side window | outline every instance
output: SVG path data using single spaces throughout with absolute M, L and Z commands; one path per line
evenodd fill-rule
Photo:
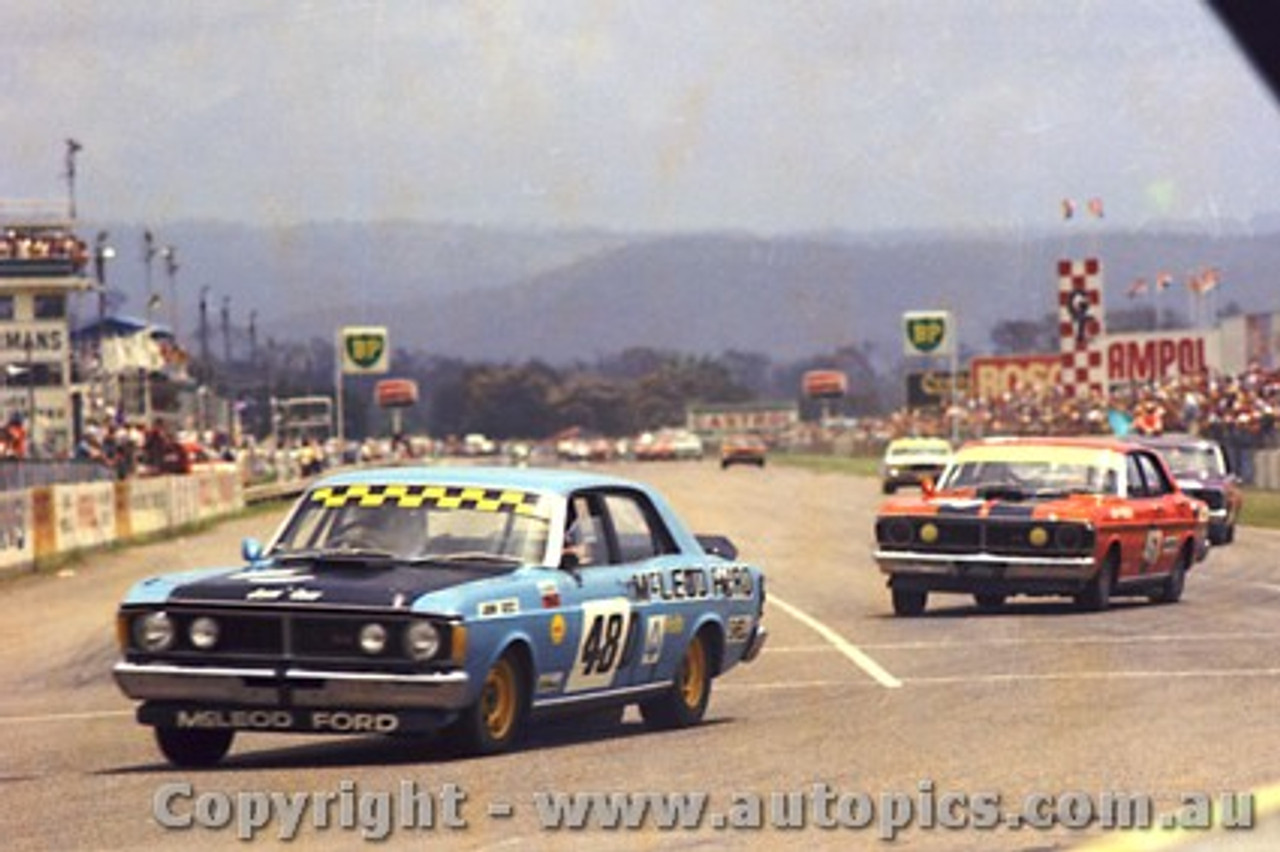
M 1147 495 L 1146 485 L 1135 454 L 1128 454 L 1126 460 L 1127 496 L 1131 498 L 1141 498 Z
M 598 502 L 587 495 L 577 495 L 570 501 L 566 524 L 564 549 L 577 555 L 579 565 L 584 566 L 608 563 L 608 549 Z
M 1138 463 L 1142 470 L 1147 484 L 1147 496 L 1158 496 L 1170 493 L 1173 489 L 1161 467 L 1151 455 L 1146 453 L 1142 453 L 1137 455 Z
M 637 495 L 626 493 L 610 493 L 603 498 L 618 546 L 619 560 L 624 563 L 639 561 L 676 551 L 669 534 L 652 508 Z
M 4 295 L 0 297 L 0 321 L 10 321 L 14 319 L 15 315 L 15 301 L 13 295 Z

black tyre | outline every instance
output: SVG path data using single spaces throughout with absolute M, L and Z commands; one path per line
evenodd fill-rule
M 928 593 L 923 591 L 892 589 L 892 602 L 895 615 L 900 616 L 917 616 L 923 613 L 927 605 Z
M 1077 608 L 1087 611 L 1098 612 L 1105 611 L 1110 607 L 1112 587 L 1113 587 L 1118 559 L 1118 553 L 1113 550 L 1108 555 L 1083 592 L 1075 596 L 1075 601 Z
M 894 494 L 896 489 L 896 484 L 889 482 L 883 482 L 882 485 L 882 493 L 886 495 L 890 495 Z
M 465 710 L 448 732 L 459 749 L 468 754 L 486 755 L 504 752 L 513 748 L 522 736 L 528 713 L 529 697 L 526 674 L 523 666 L 514 653 L 507 652 L 488 670 L 478 700 Z
M 712 665 L 711 650 L 704 633 L 699 633 L 692 638 L 686 648 L 673 681 L 666 691 L 659 696 L 640 703 L 640 712 L 646 724 L 653 729 L 674 729 L 688 727 L 698 724 L 703 717 L 710 698 Z
M 227 754 L 234 739 L 234 731 L 226 729 L 181 729 L 169 727 L 155 727 L 155 736 L 159 749 L 173 765 L 183 767 L 207 767 L 215 764 Z
M 1150 596 L 1150 600 L 1155 603 L 1164 603 L 1168 604 L 1177 603 L 1181 598 L 1184 590 L 1186 573 L 1189 567 L 1191 550 L 1189 545 L 1181 551 L 1170 573 L 1159 590 Z
M 1006 595 L 998 593 L 979 593 L 974 595 L 975 601 L 980 609 L 986 611 L 994 611 L 1003 607 L 1006 601 Z

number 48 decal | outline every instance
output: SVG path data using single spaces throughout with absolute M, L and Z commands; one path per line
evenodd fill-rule
M 632 629 L 635 613 L 627 599 L 622 597 L 583 603 L 582 631 L 573 670 L 566 688 L 570 691 L 604 688 L 610 686 L 623 659 L 626 643 Z

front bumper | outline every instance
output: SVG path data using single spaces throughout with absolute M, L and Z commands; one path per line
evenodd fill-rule
M 115 680 L 126 696 L 135 700 L 230 704 L 251 707 L 345 708 L 362 707 L 457 710 L 467 706 L 471 681 L 465 671 L 413 674 L 331 671 L 300 668 L 198 667 L 153 663 L 141 664 L 122 660 L 112 669 Z
M 1095 572 L 1095 562 L 1093 556 L 1059 557 L 995 556 L 988 554 L 939 554 L 914 551 L 891 551 L 877 550 L 875 556 L 880 568 L 889 578 L 889 585 L 895 589 L 915 591 L 988 592 L 1008 594 L 1056 594 L 1077 592 L 1087 584 Z
M 757 624 L 753 630 L 744 650 L 741 659 L 742 662 L 747 663 L 754 661 L 759 655 L 765 645 L 768 635 L 766 628 L 762 625 Z

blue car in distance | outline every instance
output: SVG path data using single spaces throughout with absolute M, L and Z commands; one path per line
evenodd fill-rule
M 468 753 L 493 754 L 514 747 L 532 716 L 579 711 L 609 711 L 635 703 L 651 728 L 675 728 L 697 724 L 705 713 L 714 677 L 757 656 L 764 643 L 764 577 L 758 568 L 742 563 L 727 538 L 692 535 L 658 493 L 643 484 L 593 473 L 514 468 L 406 467 L 343 473 L 317 481 L 303 494 L 270 542 L 244 541 L 240 566 L 156 576 L 135 584 L 119 607 L 117 631 L 123 654 L 113 673 L 125 696 L 140 701 L 136 718 L 154 729 L 160 751 L 176 766 L 211 765 L 225 756 L 237 731 L 444 736 Z

